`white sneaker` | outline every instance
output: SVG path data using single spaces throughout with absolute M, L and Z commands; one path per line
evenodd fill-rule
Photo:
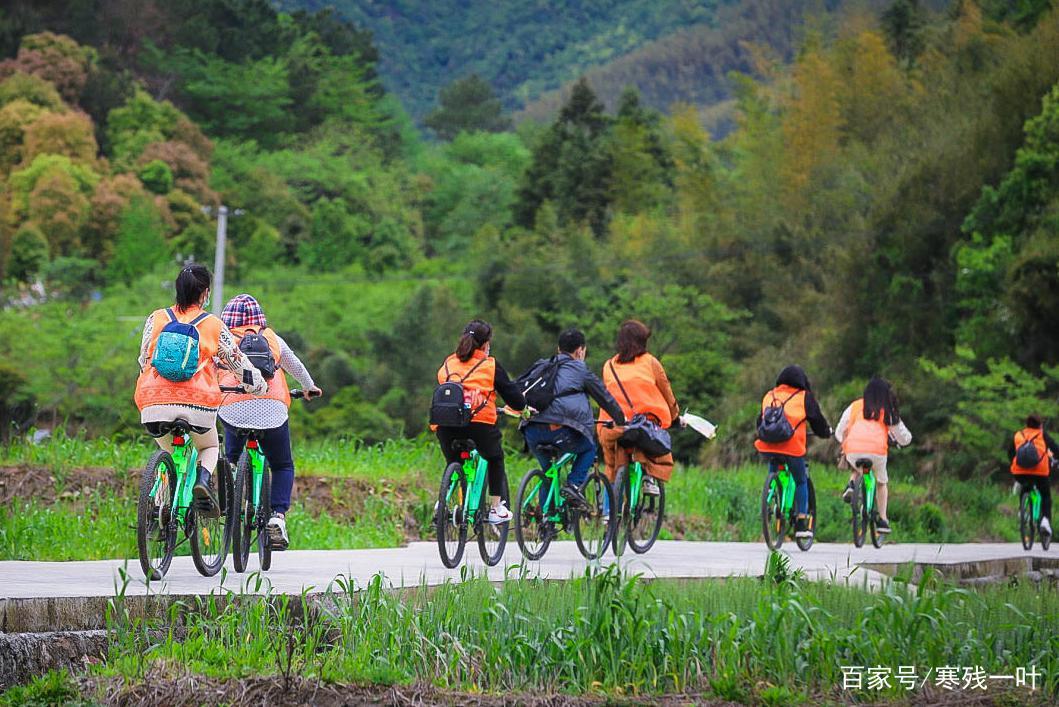
M 492 524 L 499 524 L 509 522 L 512 518 L 512 514 L 504 501 L 499 501 L 496 506 L 492 507 L 489 511 L 487 521 Z
M 1040 530 L 1042 534 L 1046 534 L 1050 536 L 1052 532 L 1048 518 L 1045 517 L 1041 519 L 1040 526 Z
M 288 549 L 289 541 L 287 534 L 284 514 L 274 513 L 269 520 L 266 526 L 269 542 L 271 549 L 280 551 Z
M 650 476 L 645 476 L 643 482 L 643 494 L 648 495 L 656 496 L 660 495 L 660 491 L 657 480 Z

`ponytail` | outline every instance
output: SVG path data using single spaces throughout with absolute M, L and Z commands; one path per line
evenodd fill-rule
M 456 353 L 457 358 L 462 362 L 469 361 L 474 352 L 482 347 L 492 339 L 492 327 L 482 319 L 474 319 L 466 326 L 457 344 Z

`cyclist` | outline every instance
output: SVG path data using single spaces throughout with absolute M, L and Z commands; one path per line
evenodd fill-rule
M 238 430 L 251 429 L 261 431 L 257 439 L 271 469 L 271 515 L 267 527 L 271 548 L 284 551 L 290 545 L 284 520 L 290 504 L 295 472 L 291 448 L 288 413 L 291 401 L 284 371 L 291 374 L 303 387 L 307 400 L 322 395 L 305 366 L 284 340 L 269 327 L 264 312 L 256 299 L 248 294 L 239 294 L 226 303 L 220 318 L 231 332 L 237 344 L 247 353 L 255 347 L 242 345 L 247 334 L 256 334 L 258 338 L 245 340 L 261 348 L 250 358 L 268 380 L 268 389 L 262 398 L 249 395 L 227 395 L 218 413 L 225 430 L 225 455 L 231 464 L 237 464 L 242 451 L 243 439 Z M 222 372 L 220 383 L 223 387 L 236 386 L 238 381 L 231 372 Z M 265 358 L 265 364 L 256 363 L 258 355 Z
M 266 384 L 260 373 L 239 349 L 230 331 L 220 320 L 204 311 L 209 303 L 211 274 L 203 265 L 191 264 L 181 270 L 175 282 L 176 301 L 174 306 L 154 311 L 145 322 L 138 361 L 140 368 L 134 398 L 141 415 L 141 422 L 162 449 L 173 452 L 171 440 L 162 430 L 162 424 L 184 419 L 191 428 L 191 437 L 198 451 L 199 466 L 193 492 L 197 507 L 208 517 L 218 517 L 220 509 L 209 483 L 219 457 L 216 416 L 223 397 L 218 386 L 218 375 L 214 360 L 222 367 L 236 374 L 237 384 L 253 394 L 265 394 Z M 189 362 L 186 379 L 169 369 L 162 373 L 163 360 L 156 358 L 162 333 L 167 333 L 166 347 L 172 341 L 190 347 L 191 340 L 197 340 L 198 360 Z
M 459 339 L 456 351 L 447 358 L 437 373 L 437 383 L 460 382 L 471 405 L 472 415 L 470 424 L 465 427 L 436 426 L 435 431 L 447 463 L 460 463 L 460 454 L 453 449 L 453 443 L 458 440 L 472 440 L 481 456 L 487 461 L 491 505 L 487 520 L 491 523 L 508 523 L 512 515 L 501 495 L 506 477 L 501 433 L 497 423 L 496 394 L 500 395 L 508 406 L 518 412 L 525 407 L 524 397 L 518 385 L 512 381 L 506 371 L 491 355 L 492 327 L 484 320 L 474 319 L 466 326 Z
M 877 484 L 876 501 L 879 516 L 876 526 L 878 533 L 892 532 L 887 518 L 888 488 L 887 457 L 891 438 L 898 446 L 904 447 L 911 443 L 912 436 L 900 416 L 897 397 L 889 382 L 881 378 L 876 377 L 871 379 L 864 389 L 863 397 L 850 404 L 845 410 L 834 433 L 836 440 L 842 444 L 842 452 L 852 469 L 849 481 L 842 495 L 844 502 L 850 503 L 853 496 L 853 483 L 860 473 L 856 466 L 857 460 L 870 459 Z
M 669 428 L 679 415 L 679 408 L 662 363 L 647 351 L 647 344 L 652 332 L 647 325 L 637 320 L 627 320 L 619 328 L 616 345 L 617 353 L 603 366 L 603 380 L 607 390 L 617 401 L 626 419 L 631 419 L 637 414 L 644 414 L 664 428 Z M 618 443 L 624 431 L 617 427 L 600 426 L 598 434 L 604 458 L 606 474 L 611 482 L 615 480 L 617 467 L 626 465 L 634 458 L 642 463 L 645 471 L 643 490 L 645 494 L 659 495 L 658 481 L 666 482 L 671 478 L 674 462 L 672 453 L 657 457 L 648 457 L 639 450 L 626 449 Z M 604 407 L 598 417 L 601 422 L 611 421 L 612 417 Z
M 533 379 L 550 366 L 555 366 L 554 375 L 553 399 L 547 407 L 534 413 L 521 428 L 529 448 L 545 470 L 550 464 L 550 459 L 537 450 L 541 444 L 553 445 L 561 451 L 576 455 L 566 482 L 560 491 L 564 498 L 582 507 L 588 506 L 582 490 L 596 456 L 594 423 L 589 396 L 620 425 L 625 425 L 625 417 L 615 398 L 606 390 L 598 377 L 590 371 L 584 363 L 587 351 L 585 334 L 574 327 L 561 332 L 558 341 L 558 353 L 554 359 L 541 359 L 532 366 L 527 377 Z M 541 493 L 546 494 L 548 490 L 542 486 Z
M 1042 534 L 1053 535 L 1050 525 L 1051 497 L 1049 479 L 1050 471 L 1055 458 L 1059 456 L 1059 447 L 1051 436 L 1044 430 L 1042 418 L 1036 414 L 1031 414 L 1026 419 L 1024 428 L 1014 434 L 1012 442 L 1008 447 L 1008 455 L 1012 458 L 1010 470 L 1019 484 L 1026 489 L 1036 486 L 1041 496 L 1041 515 L 1040 530 Z M 1032 445 L 1036 453 L 1037 465 L 1023 466 L 1018 458 L 1026 453 L 1020 453 L 1020 448 L 1027 444 Z M 1024 457 L 1023 463 L 1029 464 Z
M 755 448 L 768 460 L 770 472 L 776 470 L 781 463 L 785 463 L 796 483 L 795 502 L 796 517 L 795 538 L 813 537 L 813 529 L 808 527 L 808 488 L 805 458 L 807 451 L 807 440 L 806 421 L 817 437 L 825 439 L 831 437 L 831 427 L 822 412 L 812 392 L 810 382 L 805 372 L 799 365 L 789 365 L 780 372 L 774 388 L 764 394 L 757 420 L 758 438 L 755 442 Z M 793 432 L 787 439 L 767 442 L 761 436 L 767 433 L 773 414 L 777 409 L 781 410 L 786 423 Z

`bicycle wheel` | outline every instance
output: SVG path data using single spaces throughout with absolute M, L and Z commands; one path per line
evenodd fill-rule
M 477 540 L 481 557 L 487 566 L 495 566 L 501 559 L 504 553 L 509 532 L 510 521 L 496 524 L 489 523 L 487 518 L 488 498 L 487 484 L 483 484 L 482 493 L 477 522 Z M 502 488 L 500 496 L 506 505 L 510 504 L 509 492 L 506 474 L 502 481 Z
M 865 489 L 863 480 L 862 478 L 853 483 L 853 495 L 851 501 L 851 512 L 852 520 L 853 540 L 855 547 L 859 548 L 863 547 L 866 534 L 866 527 L 867 515 L 865 507 L 866 502 L 865 495 Z
M 435 524 L 440 557 L 444 566 L 451 569 L 458 565 L 463 555 L 467 537 L 467 528 L 464 516 L 464 502 L 467 491 L 467 481 L 460 464 L 452 463 L 446 468 L 441 481 L 435 517 Z
M 876 548 L 881 548 L 885 541 L 885 534 L 878 532 L 877 525 L 878 515 L 878 511 L 873 511 L 870 518 L 869 527 L 870 534 L 872 545 Z
M 1021 539 L 1023 548 L 1028 551 L 1032 549 L 1035 529 L 1032 516 L 1032 504 L 1029 492 L 1024 491 L 1020 494 L 1019 509 L 1019 518 Z
M 605 476 L 596 470 L 588 478 L 583 490 L 583 494 L 588 502 L 586 511 L 573 511 L 574 519 L 573 530 L 577 546 L 582 555 L 589 560 L 595 560 L 602 556 L 611 540 L 611 535 L 613 531 L 616 505 L 613 489 Z M 605 507 L 608 511 L 604 512 Z
M 194 566 L 201 575 L 209 577 L 215 575 L 225 563 L 230 545 L 232 529 L 237 517 L 232 502 L 234 498 L 232 477 L 230 464 L 221 458 L 214 473 L 210 475 L 210 485 L 217 499 L 221 514 L 215 518 L 207 518 L 193 507 L 189 512 L 191 516 L 190 546 Z
M 176 545 L 176 525 L 171 522 L 176 482 L 175 465 L 170 453 L 160 450 L 152 455 L 142 473 L 137 512 L 137 542 L 139 559 L 142 571 L 148 580 L 159 580 L 165 575 L 171 563 Z M 159 487 L 153 498 L 151 494 L 157 479 Z
M 616 503 L 615 518 L 615 527 L 612 539 L 613 551 L 616 557 L 621 557 L 628 543 L 630 532 L 631 513 L 629 508 L 631 504 L 631 491 L 627 466 L 622 466 L 617 468 L 615 475 L 614 494 Z
M 641 486 L 639 497 L 639 503 L 636 508 L 632 509 L 632 515 L 629 524 L 629 535 L 628 542 L 631 549 L 638 554 L 645 554 L 657 540 L 664 518 L 665 496 L 665 484 L 661 482 L 656 482 L 659 490 L 658 496 L 645 494 Z
M 253 475 L 248 452 L 244 448 L 237 463 L 234 485 L 234 492 L 235 520 L 237 524 L 233 531 L 233 541 L 232 552 L 234 569 L 241 574 L 246 570 L 248 563 L 253 531 L 256 524 L 256 508 L 253 503 L 252 489 Z
M 776 472 L 769 472 L 765 481 L 762 493 L 761 510 L 763 535 L 767 546 L 772 550 L 777 550 L 782 546 L 787 527 L 787 518 L 783 515 L 782 504 L 782 489 Z
M 1038 531 L 1037 535 L 1042 549 L 1046 551 L 1049 549 L 1051 541 L 1051 534 Z
M 811 548 L 814 542 L 816 526 L 815 527 L 816 513 L 816 504 L 815 489 L 811 477 L 807 478 L 808 508 L 808 528 L 814 532 L 814 536 L 800 538 L 796 538 L 796 543 L 800 550 L 807 551 Z
M 271 471 L 267 459 L 264 459 L 260 496 L 260 500 L 256 512 L 255 526 L 257 533 L 259 563 L 261 571 L 267 571 L 271 568 L 272 552 L 269 536 L 266 527 L 271 515 Z
M 537 469 L 527 473 L 520 482 L 513 509 L 516 541 L 524 557 L 528 560 L 539 560 L 546 552 L 553 536 L 553 526 L 551 521 L 546 520 L 545 509 L 541 507 L 540 491 L 548 481 L 544 471 Z

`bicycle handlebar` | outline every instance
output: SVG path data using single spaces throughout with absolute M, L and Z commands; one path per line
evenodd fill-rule
M 219 386 L 221 392 L 228 393 L 246 394 L 247 392 L 242 386 Z M 300 389 L 291 389 L 289 392 L 291 399 L 309 399 L 306 392 Z

